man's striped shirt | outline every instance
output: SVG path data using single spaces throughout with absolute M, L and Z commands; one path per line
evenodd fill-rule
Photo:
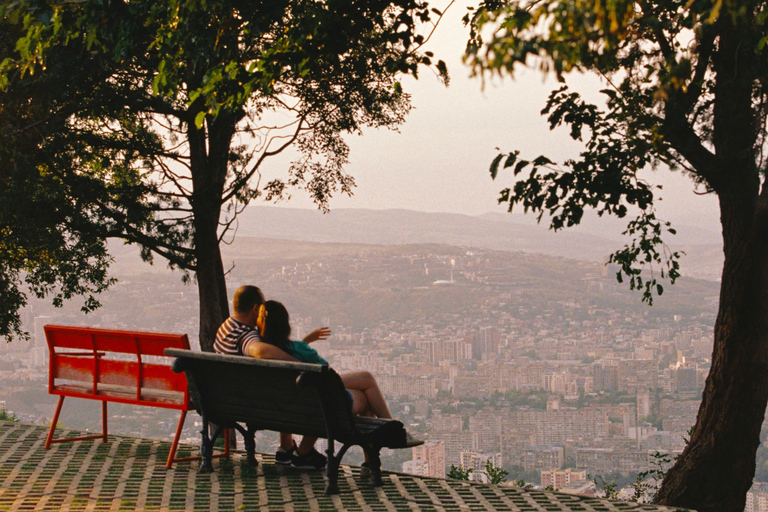
M 248 355 L 248 350 L 251 343 L 262 341 L 258 330 L 231 317 L 229 317 L 218 329 L 213 348 L 216 353 L 235 355 Z

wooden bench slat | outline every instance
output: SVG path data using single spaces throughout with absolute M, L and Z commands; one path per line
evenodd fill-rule
M 136 388 L 116 385 L 98 384 L 97 394 L 93 394 L 92 387 L 83 385 L 78 382 L 63 382 L 54 386 L 54 394 L 69 396 L 79 398 L 102 400 L 133 404 L 136 400 Z M 154 406 L 158 404 L 163 404 L 179 410 L 190 410 L 190 405 L 185 402 L 185 394 L 178 392 L 142 388 L 142 405 Z

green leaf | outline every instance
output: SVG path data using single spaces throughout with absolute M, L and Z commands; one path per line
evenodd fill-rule
M 197 114 L 194 121 L 195 125 L 198 129 L 201 129 L 205 120 L 207 112 L 203 111 Z
M 517 151 L 510 153 L 505 162 L 503 167 L 506 169 L 507 168 L 508 168 L 514 164 L 516 160 L 518 155 L 518 151 Z
M 530 162 L 526 160 L 522 160 L 516 164 L 514 171 L 515 176 L 519 174 L 523 169 L 523 168 L 527 166 Z
M 498 154 L 494 159 L 491 164 L 490 168 L 490 172 L 492 179 L 496 179 L 497 174 L 499 165 L 504 155 L 502 154 Z

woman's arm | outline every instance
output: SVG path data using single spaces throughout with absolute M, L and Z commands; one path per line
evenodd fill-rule
M 319 340 L 323 340 L 327 339 L 330 335 L 331 331 L 329 327 L 323 327 L 316 329 L 311 332 L 304 337 L 303 341 L 308 344 Z

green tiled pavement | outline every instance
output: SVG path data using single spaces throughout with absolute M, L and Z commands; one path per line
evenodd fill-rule
M 215 459 L 213 474 L 198 473 L 199 462 L 176 463 L 169 471 L 164 466 L 171 443 L 112 435 L 106 445 L 99 440 L 54 444 L 49 451 L 44 449 L 47 428 L 0 421 L 0 511 L 156 511 L 197 510 L 225 511 L 246 510 L 299 512 L 304 511 L 344 510 L 368 512 L 423 511 L 601 511 L 606 512 L 636 510 L 660 511 L 672 509 L 631 503 L 584 498 L 551 492 L 527 490 L 448 480 L 423 478 L 396 472 L 384 472 L 384 487 L 372 488 L 366 478 L 361 480 L 357 466 L 342 466 L 340 477 L 340 495 L 326 497 L 324 473 L 318 471 L 306 472 L 275 465 L 272 455 L 256 454 L 260 464 L 254 468 L 247 465 L 242 453 L 235 453 L 232 460 Z M 191 455 L 197 447 L 181 446 L 178 456 Z M 77 433 L 57 433 L 61 436 Z

